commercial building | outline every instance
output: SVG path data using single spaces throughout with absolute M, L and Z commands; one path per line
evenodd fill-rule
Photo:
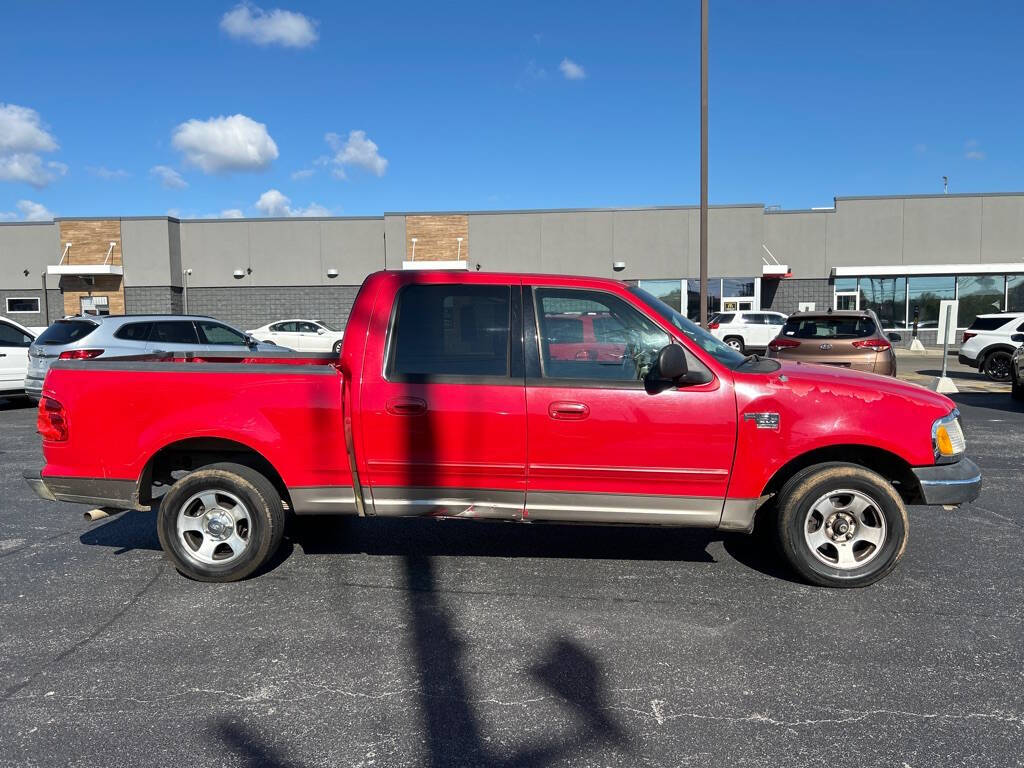
M 698 209 L 690 205 L 643 208 L 433 213 L 388 213 L 378 217 L 342 218 L 180 220 L 171 217 L 61 218 L 49 223 L 0 223 L 0 313 L 33 327 L 71 313 L 206 313 L 246 329 L 285 317 L 310 317 L 343 327 L 359 284 L 367 274 L 380 269 L 420 268 L 427 265 L 495 271 L 527 271 L 600 275 L 637 282 L 693 317 L 698 313 Z M 873 308 L 890 328 L 907 328 L 917 312 L 925 343 L 934 342 L 940 301 L 958 298 L 958 328 L 965 328 L 979 312 L 1024 309 L 1024 193 L 888 197 L 839 197 L 832 208 L 794 211 L 773 210 L 760 204 L 712 206 L 709 217 L 710 310 L 732 309 Z

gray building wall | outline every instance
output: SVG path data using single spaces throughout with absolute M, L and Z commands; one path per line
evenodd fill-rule
M 181 288 L 176 286 L 155 286 L 139 287 L 125 286 L 125 314 L 183 314 L 183 292 Z
M 24 326 L 31 327 L 41 327 L 49 324 L 46 317 L 45 291 L 40 287 L 33 289 L 0 290 L 0 314 Z M 11 313 L 6 312 L 6 298 L 34 298 L 38 300 L 40 310 L 36 313 L 23 313 L 19 312 Z
M 0 223 L 0 314 L 6 315 L 6 302 L 1 298 L 21 296 L 43 297 L 43 281 L 47 264 L 56 264 L 60 256 L 58 248 L 58 228 L 53 222 L 33 223 Z M 47 324 L 42 315 L 45 310 L 42 300 L 39 316 L 15 314 L 9 317 L 23 325 L 39 326 Z
M 188 313 L 215 317 L 242 330 L 250 330 L 276 320 L 298 317 L 319 320 L 335 328 L 344 329 L 359 286 L 355 285 L 293 286 L 271 287 L 238 285 L 229 287 L 190 288 L 188 292 Z
M 121 219 L 121 243 L 123 258 L 125 287 L 166 286 L 173 284 L 174 273 L 172 269 L 170 228 L 172 224 L 166 217 L 149 219 Z

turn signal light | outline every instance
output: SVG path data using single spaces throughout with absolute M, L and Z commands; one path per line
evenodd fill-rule
M 94 358 L 102 354 L 105 351 L 101 349 L 74 349 L 61 352 L 59 356 L 59 360 L 85 360 Z
M 37 431 L 44 441 L 61 442 L 68 440 L 68 426 L 65 409 L 61 403 L 50 397 L 43 396 L 40 401 L 37 418 Z
M 852 346 L 863 349 L 870 349 L 876 352 L 882 352 L 891 349 L 891 345 L 888 341 L 880 339 L 870 339 L 866 340 L 852 341 Z
M 786 348 L 791 348 L 800 346 L 800 342 L 798 341 L 781 337 L 776 337 L 769 342 L 769 347 L 773 349 Z

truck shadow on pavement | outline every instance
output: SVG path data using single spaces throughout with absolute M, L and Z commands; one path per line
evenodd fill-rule
M 990 409 L 1004 412 L 1024 414 L 1024 402 L 1013 400 L 1008 389 L 1002 392 L 989 392 L 959 393 L 950 395 L 951 399 L 959 405 Z
M 604 686 L 601 666 L 589 651 L 574 640 L 557 637 L 527 672 L 561 711 L 571 713 L 571 722 L 559 728 L 552 722 L 545 740 L 510 749 L 511 754 L 497 754 L 484 736 L 465 671 L 466 643 L 459 633 L 457 618 L 441 597 L 445 594 L 438 586 L 431 556 L 409 553 L 403 557 L 404 584 L 410 623 L 409 647 L 417 670 L 419 709 L 427 754 L 424 763 L 432 768 L 541 768 L 597 748 L 629 753 L 632 740 L 625 728 L 607 715 L 610 709 Z M 269 744 L 256 730 L 233 719 L 221 718 L 214 722 L 213 733 L 244 761 L 243 765 L 298 768 L 304 764 L 286 757 L 281 748 Z M 390 764 L 385 756 L 378 756 L 377 763 Z M 414 732 L 408 739 L 414 744 L 419 740 Z

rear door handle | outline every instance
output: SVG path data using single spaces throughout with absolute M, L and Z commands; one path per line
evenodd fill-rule
M 549 415 L 552 419 L 563 420 L 581 420 L 587 418 L 590 412 L 589 406 L 583 403 L 577 402 L 556 401 L 549 404 L 548 411 Z
M 386 404 L 386 409 L 389 414 L 402 416 L 417 415 L 425 413 L 427 409 L 427 402 L 421 398 L 404 396 L 390 399 Z

